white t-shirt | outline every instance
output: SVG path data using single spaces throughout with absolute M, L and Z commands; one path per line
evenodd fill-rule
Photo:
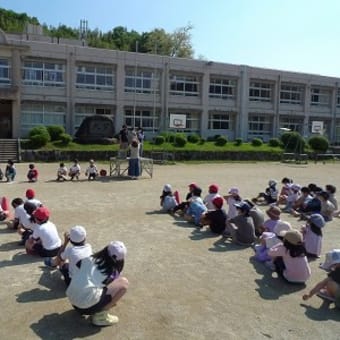
M 98 172 L 96 165 L 92 165 L 94 166 L 89 166 L 86 170 L 86 175 L 95 174 L 99 173 Z
M 70 175 L 71 174 L 75 174 L 80 173 L 81 169 L 81 168 L 79 164 L 75 164 L 71 166 L 69 170 Z
M 212 203 L 213 199 L 217 197 L 221 197 L 222 196 L 217 193 L 211 193 L 207 194 L 203 200 L 203 201 L 206 206 L 208 210 L 215 210 L 216 208 L 214 204 Z
M 68 260 L 69 264 L 69 276 L 72 277 L 73 273 L 74 273 L 76 264 L 78 261 L 91 256 L 93 254 L 91 245 L 90 244 L 86 244 L 82 246 L 71 246 L 66 248 L 60 255 L 63 261 L 64 261 Z
M 26 228 L 30 228 L 31 227 L 33 223 L 30 220 L 30 216 L 26 211 L 24 208 L 24 204 L 21 204 L 15 208 L 15 214 L 14 216 L 19 222 L 21 224 Z
M 42 206 L 41 200 L 40 202 L 38 199 L 34 198 L 31 199 L 27 199 L 26 202 L 28 202 L 34 204 L 37 208 L 41 206 Z
M 47 250 L 52 250 L 57 248 L 61 246 L 61 240 L 58 234 L 58 232 L 56 227 L 52 222 L 48 221 L 47 222 L 40 225 L 41 224 L 35 224 L 34 227 L 33 235 L 32 235 L 34 239 L 40 239 L 42 244 L 43 248 Z

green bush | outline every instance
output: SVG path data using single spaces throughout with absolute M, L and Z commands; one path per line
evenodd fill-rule
M 273 138 L 269 140 L 268 145 L 271 147 L 279 147 L 280 145 L 280 140 L 277 138 Z
M 317 135 L 313 136 L 308 140 L 309 147 L 310 146 L 313 150 L 314 151 L 323 153 L 327 151 L 329 147 L 329 142 L 327 138 L 323 136 Z
M 165 137 L 161 135 L 158 136 L 157 135 L 154 139 L 154 143 L 157 145 L 161 145 L 164 144 L 165 140 Z
M 257 147 L 262 146 L 263 142 L 262 139 L 258 138 L 253 138 L 251 142 L 251 145 L 255 147 Z
M 227 144 L 227 138 L 222 136 L 220 136 L 216 139 L 215 144 L 217 146 L 223 146 Z
M 306 143 L 303 137 L 297 132 L 286 132 L 282 134 L 280 138 L 282 143 L 285 150 L 286 151 L 291 152 L 302 153 L 304 150 Z
M 242 138 L 236 138 L 234 141 L 234 145 L 237 146 L 238 146 L 242 145 L 243 141 Z
M 169 143 L 173 143 L 175 142 L 176 134 L 173 132 L 162 132 L 160 135 L 164 137 L 164 141 Z
M 198 145 L 202 145 L 205 144 L 206 140 L 203 138 L 201 138 L 198 143 Z
M 50 125 L 52 126 L 47 126 L 47 130 L 51 138 L 51 141 L 55 141 L 60 140 L 60 136 L 65 133 L 65 130 L 63 126 L 57 125 Z
M 189 135 L 187 138 L 188 142 L 195 144 L 199 142 L 200 140 L 200 136 L 196 134 L 191 134 L 193 135 Z
M 69 145 L 72 141 L 72 136 L 70 136 L 70 135 L 66 133 L 62 133 L 61 135 L 60 133 L 58 140 L 60 140 L 61 144 L 65 146 Z
M 46 127 L 44 126 L 36 126 L 29 132 L 29 136 L 30 144 L 32 148 L 39 148 L 45 146 L 50 140 L 50 136 Z
M 178 147 L 183 147 L 185 146 L 187 141 L 185 137 L 181 134 L 176 134 L 175 139 L 174 145 Z

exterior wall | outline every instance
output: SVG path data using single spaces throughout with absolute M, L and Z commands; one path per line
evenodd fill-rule
M 325 133 L 332 142 L 340 143 L 340 107 L 339 78 L 259 68 L 242 65 L 235 65 L 210 61 L 194 60 L 101 49 L 89 48 L 79 41 L 59 40 L 32 34 L 17 35 L 0 33 L 0 59 L 9 59 L 11 70 L 10 84 L 0 84 L 0 101 L 11 101 L 12 113 L 12 138 L 22 137 L 22 113 L 26 103 L 39 103 L 44 106 L 50 103 L 62 104 L 66 132 L 74 135 L 77 124 L 76 109 L 81 106 L 108 109 L 115 122 L 116 133 L 126 121 L 126 112 L 132 110 L 135 120 L 136 114 L 145 111 L 151 113 L 157 124 L 151 123 L 147 116 L 140 120 L 149 124 L 144 128 L 147 137 L 169 129 L 169 113 L 185 113 L 190 117 L 192 126 L 187 129 L 187 133 L 197 132 L 204 138 L 218 134 L 227 135 L 229 139 L 240 138 L 246 140 L 258 135 L 266 139 L 277 137 L 283 124 L 297 124 L 305 137 L 311 134 L 311 122 L 315 120 L 324 122 L 326 129 Z M 60 86 L 35 86 L 23 84 L 23 63 L 28 59 L 51 61 L 64 65 L 64 84 Z M 114 75 L 114 84 L 112 90 L 96 90 L 77 87 L 77 66 L 82 65 L 102 65 L 112 68 Z M 136 90 L 128 93 L 125 88 L 127 68 L 135 71 L 135 77 L 142 69 L 152 73 L 151 83 L 155 82 L 153 90 L 140 93 Z M 301 98 L 295 101 L 282 102 L 281 97 L 282 86 L 288 86 L 292 85 L 291 96 Z M 211 83 L 212 78 L 221 79 L 222 84 L 234 84 L 221 86 L 221 93 L 212 96 Z M 318 89 L 320 89 L 320 100 L 329 100 L 325 103 L 311 102 L 319 99 Z M 181 90 L 182 86 L 194 92 L 189 94 Z M 184 83 L 178 82 L 178 76 L 185 78 Z M 221 119 L 215 126 L 211 119 Z M 268 129 L 264 135 L 260 129 Z M 173 94 L 176 86 L 179 93 Z M 300 91 L 296 95 L 294 86 Z M 213 118 L 214 114 L 223 118 Z M 172 79 L 177 79 L 173 85 Z

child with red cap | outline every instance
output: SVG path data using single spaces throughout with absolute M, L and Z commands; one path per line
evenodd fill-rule
M 192 182 L 192 183 L 188 185 L 189 189 L 189 191 L 186 196 L 186 200 L 182 202 L 175 206 L 175 207 L 172 212 L 175 213 L 178 211 L 181 211 L 183 214 L 189 206 L 189 202 L 191 198 L 193 195 L 193 191 L 198 187 L 196 183 Z
M 25 245 L 27 253 L 33 255 L 38 255 L 42 257 L 52 257 L 56 256 L 59 252 L 61 245 L 61 240 L 58 234 L 56 226 L 50 220 L 49 222 L 50 213 L 47 207 L 39 207 L 32 213 L 35 223 L 31 237 L 27 240 Z
M 212 203 L 213 203 L 215 209 L 211 210 L 208 211 L 202 214 L 201 219 L 201 225 L 209 225 L 210 229 L 213 233 L 220 234 L 222 234 L 225 229 L 226 225 L 227 214 L 225 212 L 223 208 L 222 210 L 223 202 L 223 198 L 220 196 L 218 196 L 213 199 Z
M 208 189 L 208 193 L 209 192 L 204 198 L 203 201 L 206 206 L 208 210 L 215 210 L 215 206 L 213 203 L 214 198 L 216 197 L 220 197 L 220 195 L 218 193 L 219 188 L 217 184 L 211 184 Z
M 24 202 L 28 202 L 34 204 L 37 208 L 41 206 L 43 206 L 42 205 L 41 201 L 35 198 L 35 191 L 32 189 L 30 188 L 26 190 L 25 197 L 26 195 L 26 201 Z
M 38 171 L 33 163 L 29 164 L 29 169 L 27 175 L 28 182 L 36 182 L 38 179 L 39 172 Z

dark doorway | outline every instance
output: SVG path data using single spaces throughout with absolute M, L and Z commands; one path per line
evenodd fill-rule
M 0 138 L 3 139 L 12 138 L 12 101 L 0 100 Z

